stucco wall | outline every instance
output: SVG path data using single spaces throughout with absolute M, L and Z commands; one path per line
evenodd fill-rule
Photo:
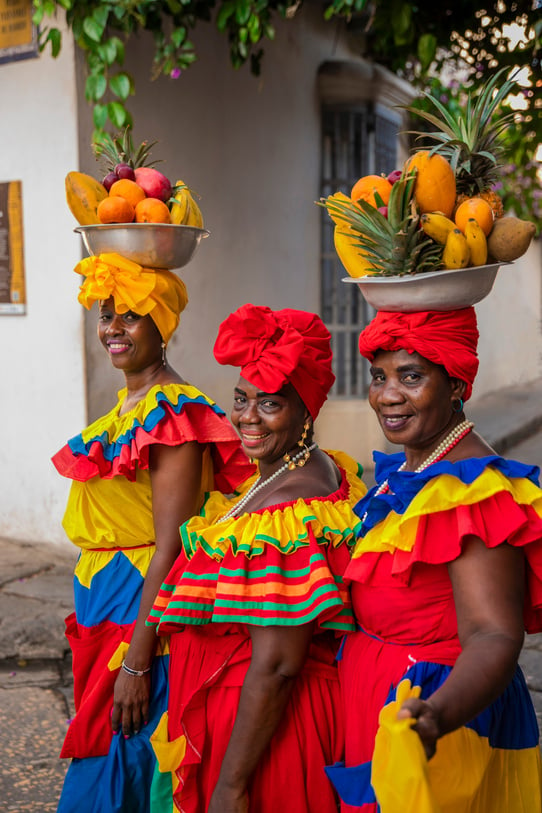
M 83 326 L 80 309 L 75 300 L 78 279 L 71 270 L 78 258 L 79 246 L 71 231 L 74 224 L 64 200 L 64 176 L 78 164 L 75 88 L 71 39 L 66 36 L 61 57 L 56 62 L 48 55 L 22 61 L 0 65 L 0 107 L 2 111 L 0 165 L 0 182 L 22 180 L 27 301 L 27 315 L 0 315 L 0 367 L 2 378 L 2 396 L 0 403 L 0 535 L 17 539 L 62 542 L 65 538 L 60 523 L 68 485 L 57 475 L 50 461 L 51 454 L 85 423 L 85 407 L 83 353 Z

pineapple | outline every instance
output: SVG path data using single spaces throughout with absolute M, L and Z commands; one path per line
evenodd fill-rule
M 441 264 L 443 247 L 430 239 L 420 227 L 420 217 L 415 204 L 413 195 L 416 173 L 404 173 L 398 181 L 393 184 L 388 204 L 387 217 L 363 199 L 356 203 L 351 201 L 338 199 L 331 196 L 320 201 L 335 221 L 342 221 L 350 226 L 354 239 L 363 253 L 366 261 L 372 266 L 372 274 L 386 276 L 398 276 L 436 270 Z
M 436 110 L 435 114 L 410 107 L 404 108 L 437 128 L 430 132 L 413 131 L 415 135 L 429 139 L 436 143 L 432 150 L 446 157 L 455 173 L 458 198 L 457 205 L 468 197 L 477 196 L 483 197 L 492 207 L 496 218 L 503 215 L 502 201 L 493 187 L 499 177 L 499 164 L 503 152 L 500 137 L 514 119 L 513 111 L 496 119 L 499 106 L 515 85 L 515 78 L 501 80 L 508 69 L 504 67 L 485 83 L 474 100 L 469 94 L 462 115 L 456 116 L 451 114 L 440 101 L 427 92 L 423 93 Z
M 158 161 L 149 161 L 150 153 L 156 141 L 150 143 L 143 141 L 136 150 L 130 132 L 130 128 L 126 127 L 123 134 L 113 137 L 107 133 L 102 134 L 99 141 L 93 144 L 93 151 L 98 159 L 103 158 L 108 172 L 114 172 L 119 165 L 130 167 L 134 171 L 136 168 L 155 165 Z

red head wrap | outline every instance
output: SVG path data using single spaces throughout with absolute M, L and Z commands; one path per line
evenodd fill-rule
M 405 349 L 410 353 L 415 352 L 433 363 L 442 365 L 450 376 L 465 381 L 467 386 L 463 400 L 470 398 L 479 363 L 476 351 L 479 336 L 474 308 L 470 307 L 458 310 L 405 313 L 401 312 L 378 312 L 371 322 L 361 333 L 359 339 L 359 348 L 361 355 L 371 361 L 378 350 L 391 351 Z
M 304 311 L 288 309 L 273 311 L 269 307 L 246 304 L 227 317 L 220 326 L 213 353 L 219 364 L 241 367 L 241 376 L 264 392 L 272 393 L 277 392 L 289 381 L 294 387 L 314 419 L 322 406 L 335 379 L 331 366 L 330 334 L 319 316 Z

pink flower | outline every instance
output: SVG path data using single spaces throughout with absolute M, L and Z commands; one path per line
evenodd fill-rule
M 174 79 L 178 79 L 180 77 L 181 73 L 181 69 L 177 67 L 176 67 L 172 69 L 170 73 L 170 77 Z

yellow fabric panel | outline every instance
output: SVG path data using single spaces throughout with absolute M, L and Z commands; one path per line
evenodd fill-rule
M 174 773 L 175 769 L 181 764 L 186 752 L 186 739 L 183 734 L 175 740 L 170 742 L 168 732 L 168 713 L 164 712 L 157 727 L 152 735 L 150 739 L 158 764 L 159 769 L 161 773 L 165 773 L 172 772 L 175 790 L 177 782 Z
M 541 813 L 541 786 L 542 780 L 540 750 L 536 747 L 513 750 L 492 748 L 487 739 L 478 735 L 474 730 L 464 727 L 438 740 L 436 753 L 428 763 L 419 737 L 412 729 L 410 719 L 397 720 L 397 712 L 407 698 L 419 696 L 419 687 L 411 687 L 409 680 L 403 680 L 397 688 L 397 699 L 381 709 L 373 756 L 371 781 L 383 813 Z M 503 777 L 508 777 L 508 784 L 503 786 Z
M 149 471 L 137 469 L 136 479 L 133 483 L 120 475 L 106 480 L 96 477 L 83 483 L 76 481 L 72 483 L 63 522 L 63 526 L 70 540 L 80 548 L 121 548 L 154 543 L 154 527 L 152 513 L 152 496 Z

